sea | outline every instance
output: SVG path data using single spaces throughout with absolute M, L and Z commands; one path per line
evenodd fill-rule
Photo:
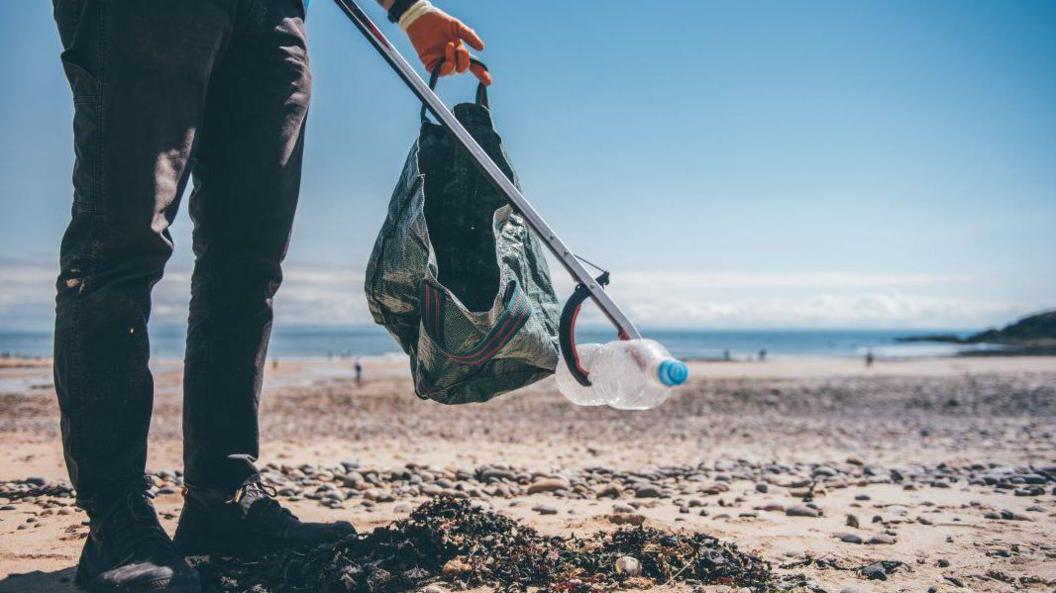
M 767 358 L 862 357 L 871 352 L 876 358 L 909 358 L 950 356 L 973 350 L 991 350 L 999 347 L 989 345 L 964 345 L 934 342 L 898 342 L 897 337 L 942 334 L 967 335 L 970 330 L 896 330 L 850 329 L 832 330 L 754 329 L 750 330 L 656 329 L 643 328 L 643 334 L 662 343 L 677 357 L 689 360 L 758 360 L 762 354 Z M 318 359 L 353 357 L 401 356 L 400 347 L 385 330 L 375 326 L 324 327 L 287 325 L 275 327 L 268 355 L 273 359 Z M 0 355 L 27 357 L 50 357 L 52 352 L 52 334 L 44 331 L 0 331 Z M 179 358 L 183 356 L 185 328 L 174 326 L 150 327 L 151 352 L 157 358 Z M 615 339 L 614 332 L 608 329 L 587 327 L 577 330 L 578 343 L 603 342 Z

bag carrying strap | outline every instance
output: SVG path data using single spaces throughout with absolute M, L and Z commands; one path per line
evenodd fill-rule
M 476 104 L 485 108 L 489 107 L 489 102 L 487 88 L 483 83 L 478 83 L 475 99 Z M 430 76 L 429 83 L 429 88 L 434 91 L 440 76 L 440 68 L 444 62 L 440 62 L 434 68 Z M 427 121 L 427 107 L 423 102 L 420 113 L 420 118 L 423 123 Z M 487 66 L 475 57 L 470 59 L 471 63 L 479 66 L 485 70 L 488 70 Z
M 462 352 L 453 352 L 446 347 L 443 334 L 443 323 L 446 298 L 441 290 L 430 282 L 423 280 L 421 284 L 421 304 L 420 308 L 423 326 L 428 335 L 447 357 L 456 362 L 467 365 L 476 366 L 482 365 L 491 359 L 509 343 L 531 316 L 531 308 L 528 299 L 515 280 L 509 281 L 504 298 L 504 309 L 486 335 L 472 347 Z

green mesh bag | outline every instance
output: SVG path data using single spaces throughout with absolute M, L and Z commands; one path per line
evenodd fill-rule
M 421 130 L 390 200 L 388 214 L 374 246 L 366 274 L 365 288 L 372 318 L 389 331 L 409 356 L 417 396 L 448 404 L 482 402 L 551 375 L 557 365 L 559 308 L 541 245 L 526 224 L 476 168 L 462 147 L 440 126 L 427 121 L 423 107 Z M 476 103 L 458 104 L 452 112 L 514 183 L 518 183 L 492 124 L 485 87 L 479 86 Z

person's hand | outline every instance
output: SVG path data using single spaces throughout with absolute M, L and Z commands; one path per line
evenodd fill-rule
M 446 75 L 470 71 L 485 85 L 490 85 L 492 81 L 490 74 L 480 65 L 471 63 L 467 44 L 474 49 L 480 51 L 484 49 L 484 43 L 474 31 L 455 18 L 428 3 L 423 1 L 411 7 L 400 21 L 400 25 L 406 32 L 420 59 L 427 70 L 431 72 L 440 64 L 440 75 Z

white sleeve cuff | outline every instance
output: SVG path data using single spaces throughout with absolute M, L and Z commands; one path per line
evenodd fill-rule
M 434 6 L 427 0 L 420 0 L 408 8 L 398 21 L 398 25 L 402 31 L 406 32 L 413 22 L 425 14 L 432 12 L 439 12 L 439 9 Z

